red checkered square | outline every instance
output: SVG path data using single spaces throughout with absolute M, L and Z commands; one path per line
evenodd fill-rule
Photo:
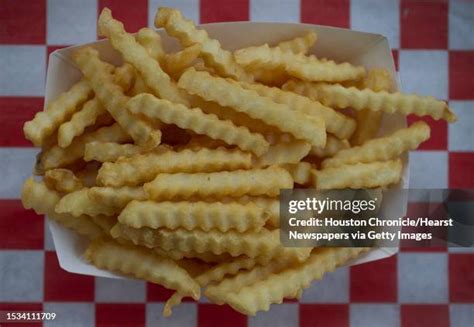
M 146 288 L 146 297 L 147 301 L 165 302 L 166 301 L 176 292 L 174 291 L 166 288 L 160 285 L 151 283 L 147 283 Z M 185 298 L 184 301 L 188 301 L 188 298 Z
M 71 301 L 94 301 L 94 277 L 70 273 L 63 270 L 60 266 L 55 252 L 48 251 L 45 253 L 44 292 L 44 297 L 45 301 L 62 301 L 66 302 Z
M 30 142 L 24 138 L 23 131 L 23 124 L 27 121 L 32 119 L 37 112 L 42 110 L 44 99 L 40 97 L 0 97 L 0 126 L 2 127 L 0 130 L 0 146 L 28 147 L 32 146 Z
M 349 326 L 349 305 L 331 304 L 300 304 L 299 310 L 300 322 L 300 327 L 324 327 L 328 326 L 335 327 L 345 327 Z
M 449 95 L 452 100 L 456 99 L 459 100 L 474 99 L 474 51 L 449 51 Z
M 427 1 L 421 0 L 402 0 L 400 10 L 401 48 L 422 49 L 443 49 L 447 48 L 448 42 L 448 0 Z
M 0 311 L 11 311 L 9 312 L 16 311 L 14 312 L 23 311 L 42 311 L 43 309 L 43 304 L 41 303 L 0 303 Z M 35 322 L 33 323 L 16 323 L 12 324 L 12 326 L 17 327 L 41 327 L 42 323 Z
M 247 317 L 237 312 L 227 305 L 222 306 L 213 304 L 204 304 L 198 304 L 198 327 L 212 327 L 220 324 L 215 322 L 225 323 L 225 327 L 240 327 L 247 326 Z
M 209 0 L 200 0 L 200 23 L 226 22 L 233 21 L 245 21 L 249 20 L 249 0 L 235 0 L 231 1 Z
M 117 19 L 121 21 L 124 25 L 127 32 L 133 33 L 137 31 L 141 28 L 147 26 L 148 14 L 148 0 L 134 0 L 132 5 L 129 0 L 98 0 L 98 13 L 99 15 L 103 8 L 107 7 L 112 10 L 113 16 Z
M 474 254 L 468 253 L 470 254 L 449 254 L 449 281 L 450 301 L 455 302 L 474 303 Z
M 474 174 L 472 168 L 474 165 L 474 152 L 449 152 L 449 188 L 474 188 Z M 466 142 L 472 142 L 472 140 L 466 140 Z
M 24 209 L 20 200 L 0 200 L 0 249 L 42 249 L 44 244 L 44 216 L 39 216 L 32 210 L 26 210 Z M 21 237 L 18 237 L 18 231 L 22 231 Z
M 394 254 L 394 256 L 368 263 L 354 266 L 350 268 L 350 300 L 354 302 L 397 302 L 397 258 Z
M 144 326 L 146 321 L 145 314 L 145 304 L 140 304 L 128 303 L 126 304 L 96 304 L 96 326 L 126 326 L 130 327 L 139 326 Z
M 350 24 L 350 0 L 301 0 L 301 23 L 308 23 L 349 28 Z
M 446 120 L 435 120 L 428 116 L 421 117 L 413 115 L 410 115 L 406 118 L 409 125 L 417 121 L 422 120 L 426 122 L 430 126 L 431 130 L 431 134 L 430 138 L 419 146 L 417 150 L 447 150 L 447 131 L 448 129 Z
M 0 7 L 0 44 L 44 44 L 46 39 L 46 0 L 24 0 L 20 1 L 16 0 L 2 0 Z
M 449 326 L 449 309 L 448 305 L 401 305 L 401 327 L 431 327 L 436 326 L 438 327 Z

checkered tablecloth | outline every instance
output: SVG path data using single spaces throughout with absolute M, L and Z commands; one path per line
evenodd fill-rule
M 431 95 L 446 100 L 459 118 L 459 122 L 449 126 L 443 121 L 426 120 L 433 128 L 432 138 L 418 151 L 411 153 L 411 186 L 421 188 L 474 188 L 474 4 L 473 0 L 402 0 L 200 0 L 0 0 L 0 310 L 43 310 L 58 313 L 58 319 L 44 325 L 73 326 L 117 326 L 121 325 L 142 326 L 350 326 L 474 326 L 474 250 L 433 249 L 426 251 L 405 251 L 384 260 L 338 270 L 306 290 L 300 302 L 289 301 L 272 307 L 270 311 L 248 319 L 227 307 L 202 302 L 198 304 L 187 302 L 177 308 L 170 319 L 161 318 L 162 305 L 171 292 L 160 287 L 139 281 L 98 278 L 67 273 L 59 267 L 51 237 L 43 218 L 23 209 L 19 200 L 21 183 L 30 174 L 37 151 L 22 137 L 22 124 L 42 108 L 48 54 L 59 47 L 96 40 L 96 21 L 99 10 L 108 5 L 130 32 L 146 25 L 151 26 L 157 6 L 172 6 L 180 8 L 186 16 L 200 23 L 249 20 L 256 21 L 302 22 L 337 26 L 378 33 L 387 36 L 399 69 L 403 91 Z

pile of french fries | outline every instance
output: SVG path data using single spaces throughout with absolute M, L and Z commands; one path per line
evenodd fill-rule
M 251 315 L 287 298 L 299 298 L 312 281 L 368 250 L 363 248 L 284 248 L 279 241 L 279 191 L 296 186 L 319 189 L 382 188 L 399 183 L 402 175 L 401 155 L 416 148 L 430 137 L 430 127 L 421 121 L 382 137 L 377 137 L 383 113 L 426 115 L 451 122 L 457 119 L 445 103 L 430 97 L 392 93 L 392 79 L 386 70 L 360 67 L 307 54 L 318 38 L 314 31 L 271 47 L 267 44 L 229 52 L 175 9 L 159 8 L 154 23 L 180 42 L 182 49 L 174 54 L 163 49 L 160 35 L 150 28 L 143 28 L 135 36 L 126 32 L 122 23 L 114 19 L 109 9 L 103 10 L 98 21 L 98 30 L 123 57 L 124 65 L 117 67 L 102 60 L 98 51 L 90 47 L 78 48 L 73 60 L 83 75 L 82 79 L 48 105 L 24 126 L 25 137 L 42 149 L 37 159 L 34 174 L 43 176 L 41 181 L 31 176 L 23 185 L 22 196 L 23 205 L 89 238 L 92 242 L 83 257 L 97 267 L 160 284 L 177 292 L 165 304 L 164 315 L 168 316 L 183 297 L 200 298 L 201 288 L 209 299 L 218 304 L 228 304 L 241 313 Z

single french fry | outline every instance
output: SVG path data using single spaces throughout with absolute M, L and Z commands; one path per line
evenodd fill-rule
M 285 297 L 295 297 L 299 294 L 301 289 L 308 288 L 313 280 L 318 280 L 322 278 L 325 273 L 333 271 L 339 266 L 356 257 L 366 250 L 365 248 L 324 248 L 313 253 L 307 261 L 295 266 L 270 275 L 268 277 L 257 279 L 256 283 L 251 283 L 239 289 L 229 291 L 225 296 L 225 302 L 239 312 L 249 315 L 254 316 L 257 311 L 268 311 L 272 303 L 282 303 Z
M 166 55 L 164 61 L 164 68 L 166 72 L 172 76 L 178 74 L 191 66 L 192 66 L 193 62 L 197 59 L 201 51 L 201 44 L 195 44 L 185 48 L 182 50 L 175 53 L 171 53 Z
M 146 200 L 148 197 L 143 188 L 144 187 L 129 187 L 123 186 L 125 187 L 112 188 L 114 187 L 93 187 L 89 189 L 88 194 L 89 198 L 110 208 L 113 208 L 116 214 L 120 213 L 124 207 L 126 207 L 128 203 L 134 200 Z
M 101 240 L 96 240 L 90 244 L 84 255 L 85 259 L 99 268 L 122 273 L 146 280 L 150 282 L 159 284 L 171 289 L 177 290 L 192 297 L 197 300 L 200 296 L 200 290 L 199 286 L 187 272 L 170 259 L 160 257 L 148 250 L 127 245 L 122 245 L 114 242 Z
M 280 209 L 279 202 L 278 198 L 261 197 L 253 196 L 248 196 L 246 195 L 241 197 L 235 198 L 223 198 L 219 200 L 223 202 L 227 202 L 236 201 L 243 204 L 252 203 L 263 209 L 269 216 L 267 222 L 268 225 L 272 227 L 278 227 L 279 225 Z M 210 200 L 215 201 L 214 198 Z
M 350 140 L 351 145 L 360 145 L 366 141 L 375 137 L 376 136 L 381 124 L 383 113 L 382 111 L 373 111 L 369 109 L 365 109 L 356 112 L 355 118 L 357 122 L 357 128 Z M 374 68 L 370 70 L 367 75 L 362 81 L 362 89 L 368 88 L 376 92 L 383 91 L 391 92 L 393 82 L 389 72 L 387 70 Z
M 227 302 L 229 294 L 237 292 L 250 285 L 256 284 L 260 281 L 264 280 L 277 273 L 289 265 L 288 260 L 274 260 L 265 265 L 256 265 L 251 269 L 242 271 L 231 277 L 223 279 L 219 283 L 208 286 L 204 293 L 212 302 L 221 305 Z
M 139 30 L 136 35 L 136 39 L 140 45 L 144 47 L 147 50 L 150 57 L 154 59 L 160 63 L 162 63 L 165 57 L 165 53 L 160 35 L 157 32 L 150 28 L 145 27 Z
M 59 193 L 49 188 L 42 182 L 36 182 L 32 176 L 25 181 L 22 188 L 21 198 L 24 209 L 33 209 L 38 214 L 45 214 L 54 221 L 91 239 L 100 238 L 103 234 L 101 229 L 91 221 L 90 217 L 84 216 L 74 217 L 67 214 L 59 214 L 55 212 L 55 207 L 61 198 Z
M 356 189 L 380 187 L 398 183 L 400 181 L 402 173 L 402 163 L 400 159 L 383 162 L 359 163 L 327 168 L 313 172 L 313 186 L 318 189 L 342 189 L 347 188 Z
M 287 51 L 296 54 L 306 54 L 309 50 L 315 43 L 317 39 L 317 34 L 313 31 L 307 31 L 304 35 L 300 36 L 287 40 L 279 42 L 275 47 L 279 48 L 283 51 Z M 247 49 L 248 48 L 243 48 L 239 50 Z
M 194 44 L 200 44 L 200 55 L 207 65 L 213 68 L 216 72 L 225 77 L 230 77 L 239 80 L 251 81 L 252 79 L 250 75 L 246 73 L 244 69 L 237 64 L 234 60 L 232 53 L 221 48 L 219 41 L 210 38 L 206 31 L 197 29 L 192 21 L 184 18 L 178 10 L 170 8 L 161 7 L 157 12 L 155 19 L 155 27 L 164 27 L 168 34 L 179 39 L 183 47 L 188 47 Z
M 46 171 L 44 178 L 44 182 L 48 188 L 64 193 L 70 193 L 78 190 L 83 187 L 82 181 L 76 177 L 72 171 L 67 169 L 54 169 Z
M 261 120 L 252 118 L 248 115 L 246 113 L 237 111 L 232 108 L 220 106 L 219 104 L 214 102 L 206 101 L 196 96 L 193 100 L 193 106 L 201 108 L 205 113 L 212 114 L 216 115 L 220 120 L 228 120 L 232 121 L 235 125 L 239 126 L 243 126 L 249 129 L 251 132 L 256 133 L 264 134 L 269 133 L 276 133 L 280 131 L 276 127 L 268 125 Z
M 199 201 L 195 202 L 175 202 L 131 201 L 123 210 L 118 218 L 119 222 L 134 228 L 148 227 L 153 229 L 162 228 L 174 229 L 181 228 L 189 230 L 200 229 L 206 231 L 214 229 L 224 232 L 231 230 L 236 230 L 240 232 L 250 231 L 259 231 L 264 226 L 268 216 L 263 209 L 251 203 L 245 204 L 241 204 L 237 202 L 229 203 L 221 203 L 219 202 L 211 203 Z
M 37 165 L 37 171 L 45 171 L 51 169 L 64 167 L 74 162 L 83 157 L 86 144 L 93 141 L 110 142 L 126 142 L 131 141 L 130 136 L 117 124 L 110 126 L 101 128 L 93 132 L 86 134 L 84 134 L 74 139 L 72 143 L 67 148 L 62 148 L 56 145 L 45 151 L 40 155 Z
M 132 35 L 126 32 L 122 23 L 113 18 L 110 9 L 104 8 L 99 16 L 98 25 L 99 33 L 103 36 L 108 37 L 113 47 L 121 53 L 125 60 L 136 68 L 145 81 L 148 87 L 152 90 L 155 95 L 177 103 L 188 104 L 187 99 L 183 96 L 167 74 L 162 69 L 158 61 L 151 57 L 145 48 L 138 43 Z
M 300 161 L 310 152 L 311 146 L 308 142 L 296 140 L 296 141 L 278 143 L 278 144 L 270 146 L 269 150 L 263 155 L 257 158 L 254 163 L 254 167 L 266 167 L 271 165 L 290 164 L 294 164 Z
M 196 282 L 202 287 L 206 286 L 212 282 L 218 282 L 222 280 L 226 275 L 233 275 L 237 274 L 241 270 L 245 270 L 252 269 L 258 262 L 253 258 L 243 258 L 238 258 L 234 260 L 228 262 L 224 262 L 217 265 L 211 268 L 199 275 L 195 278 Z M 163 311 L 163 316 L 167 317 L 171 316 L 172 312 L 172 307 L 180 304 L 185 295 L 178 292 L 176 292 L 168 299 L 164 306 Z
M 82 188 L 82 189 L 68 194 L 61 198 L 61 200 L 56 204 L 55 211 L 60 214 L 69 214 L 75 217 L 78 217 L 82 215 L 93 216 L 103 215 L 110 216 L 116 214 L 116 209 L 112 207 L 100 202 L 93 199 L 88 196 L 89 188 Z
M 263 229 L 258 232 L 253 231 L 242 233 L 234 231 L 229 231 L 224 233 L 213 230 L 206 232 L 197 229 L 190 231 L 183 229 L 170 230 L 164 229 L 160 229 L 156 230 L 145 227 L 138 229 L 132 228 L 119 223 L 112 228 L 111 233 L 114 238 L 120 237 L 130 240 L 135 244 L 151 248 L 159 247 L 166 251 L 171 250 L 178 250 L 183 252 L 194 251 L 199 253 L 210 252 L 219 255 L 223 253 L 228 253 L 234 257 L 243 255 L 265 261 L 275 258 L 285 258 L 289 260 L 302 261 L 306 259 L 310 254 L 311 248 L 286 248 L 281 245 L 279 238 L 280 230 L 275 230 L 271 231 Z
M 289 108 L 311 116 L 320 117 L 324 119 L 327 131 L 342 139 L 346 139 L 350 137 L 356 128 L 356 123 L 353 119 L 329 107 L 323 105 L 304 96 L 275 87 L 269 87 L 264 85 L 253 83 L 254 84 L 240 82 L 240 85 L 246 89 L 252 90 L 256 91 L 259 95 L 271 98 L 275 102 L 287 105 Z
M 196 277 L 196 280 L 202 287 L 207 285 L 212 282 L 221 281 L 225 276 L 230 275 L 234 275 L 241 270 L 248 270 L 252 268 L 258 264 L 258 260 L 254 258 L 242 257 L 233 258 L 229 261 L 223 262 L 211 268 L 199 276 Z
M 274 102 L 269 98 L 260 96 L 256 91 L 245 89 L 238 84 L 219 77 L 214 77 L 206 72 L 199 72 L 191 68 L 181 75 L 178 85 L 192 94 L 198 95 L 208 101 L 214 101 L 218 103 L 222 106 L 232 107 L 238 111 L 243 112 L 255 119 L 259 119 L 270 125 L 278 127 L 281 131 L 290 133 L 298 139 L 306 140 L 316 146 L 324 146 L 326 139 L 326 132 L 324 120 L 322 118 L 310 116 L 297 111 L 293 111 L 286 105 Z
M 63 148 L 64 148 L 70 145 L 75 137 L 82 134 L 85 128 L 94 124 L 98 116 L 103 115 L 106 111 L 97 98 L 93 98 L 84 104 L 83 108 L 72 116 L 70 121 L 63 124 L 59 127 L 58 136 L 58 145 Z
M 331 135 L 328 135 L 326 145 L 323 147 L 315 147 L 313 146 L 310 151 L 310 155 L 313 155 L 321 158 L 330 157 L 334 156 L 337 153 L 342 150 L 350 148 L 350 145 L 348 141 L 344 139 L 345 140 L 338 139 L 338 138 Z
M 317 36 L 316 32 L 312 31 L 308 31 L 303 35 L 289 40 L 283 41 L 278 43 L 276 47 L 280 48 L 281 50 L 291 52 L 297 54 L 304 54 L 308 53 L 310 48 L 315 44 L 317 40 Z
M 84 161 L 90 161 L 94 160 L 100 162 L 113 162 L 122 157 L 130 157 L 134 155 L 142 153 L 147 150 L 136 145 L 130 144 L 121 144 L 113 142 L 98 142 L 94 141 L 86 144 L 84 152 Z
M 297 163 L 292 163 L 281 165 L 284 168 L 289 172 L 295 182 L 296 183 L 302 185 L 307 185 L 311 183 L 312 179 L 311 171 L 313 168 L 311 164 L 307 162 L 299 162 Z
M 153 148 L 160 143 L 161 137 L 161 133 L 158 129 L 154 129 L 149 123 L 139 117 L 136 117 L 125 109 L 126 103 L 129 99 L 124 94 L 122 90 L 112 79 L 112 75 L 107 73 L 104 69 L 104 62 L 100 60 L 98 51 L 88 47 L 78 50 L 75 54 L 74 58 L 76 63 L 79 67 L 84 75 L 91 85 L 95 92 L 97 97 L 122 128 L 127 131 L 137 144 L 147 148 Z
M 172 173 L 185 172 L 189 173 L 200 172 L 208 172 L 224 170 L 228 170 L 247 169 L 251 167 L 251 154 L 237 150 L 233 150 L 221 148 L 217 149 L 209 149 L 203 148 L 195 151 L 187 149 L 178 152 L 172 151 L 153 152 L 137 155 L 112 163 L 104 163 L 99 172 L 98 179 L 103 185 L 112 186 L 118 186 L 127 185 L 132 186 L 141 184 L 153 180 L 158 173 Z
M 278 47 L 271 48 L 266 43 L 265 45 L 246 48 L 237 51 L 233 54 L 237 63 L 245 67 L 249 66 L 268 69 L 283 69 L 290 75 L 306 81 L 323 81 L 334 82 L 358 79 L 365 76 L 365 68 L 361 66 L 354 66 L 348 63 L 337 64 L 333 61 L 322 61 L 313 56 L 306 56 L 303 54 L 296 54 L 289 51 L 285 51 Z
M 32 120 L 25 123 L 23 129 L 25 137 L 29 140 L 36 146 L 42 146 L 47 138 L 54 133 L 57 128 L 71 117 L 73 113 L 80 109 L 82 104 L 92 96 L 93 92 L 86 80 L 82 79 L 71 87 L 69 90 L 63 93 L 56 99 L 48 104 L 44 111 L 39 111 Z
M 457 119 L 454 113 L 452 113 L 445 102 L 437 100 L 432 97 L 426 96 L 408 95 L 396 92 L 390 93 L 384 91 L 376 92 L 369 89 L 360 90 L 354 87 L 346 88 L 338 84 L 309 83 L 305 82 L 298 82 L 291 80 L 284 85 L 283 88 L 301 94 L 326 105 L 335 108 L 345 108 L 349 107 L 356 110 L 369 109 L 373 111 L 382 111 L 388 113 L 397 113 L 405 115 L 412 114 L 419 116 L 429 115 L 436 120 L 443 119 L 449 122 L 455 122 Z
M 366 163 L 378 161 L 385 161 L 397 158 L 403 153 L 408 151 L 415 150 L 419 145 L 430 137 L 430 128 L 428 124 L 422 121 L 419 121 L 406 128 L 400 129 L 389 135 L 367 141 L 362 145 L 342 150 L 338 152 L 331 158 L 326 159 L 322 163 L 322 168 L 332 167 L 336 167 L 349 164 L 360 163 Z
M 281 188 L 292 188 L 293 182 L 290 174 L 282 168 L 274 166 L 271 167 L 264 169 L 243 170 L 207 173 L 182 173 L 170 174 L 164 173 L 160 174 L 151 182 L 145 184 L 144 189 L 152 199 L 162 200 L 180 198 L 187 199 L 194 196 L 203 197 L 209 196 L 214 197 L 236 196 L 249 195 L 262 195 L 275 196 L 279 194 Z
M 268 150 L 268 144 L 262 136 L 258 134 L 252 133 L 245 127 L 237 127 L 230 121 L 221 121 L 215 115 L 203 113 L 200 108 L 196 108 L 190 109 L 183 105 L 173 103 L 167 100 L 157 98 L 150 94 L 142 94 L 132 98 L 128 103 L 127 107 L 132 113 L 144 115 L 151 119 L 158 119 L 167 124 L 174 124 L 184 129 L 189 129 L 196 133 L 206 135 L 214 139 L 221 140 L 231 145 L 236 145 L 243 150 L 253 152 L 258 155 L 263 153 Z

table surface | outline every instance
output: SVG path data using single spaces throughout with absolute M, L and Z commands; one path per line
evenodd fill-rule
M 19 199 L 21 182 L 30 174 L 36 151 L 22 136 L 22 124 L 42 108 L 47 55 L 57 48 L 96 40 L 96 18 L 100 9 L 108 5 L 130 32 L 152 23 L 156 8 L 161 5 L 180 7 L 186 16 L 202 23 L 222 21 L 259 21 L 300 22 L 330 25 L 383 34 L 388 38 L 401 78 L 403 91 L 428 95 L 447 100 L 460 121 L 448 127 L 445 122 L 422 118 L 432 126 L 432 138 L 411 155 L 411 188 L 474 188 L 473 168 L 474 164 L 474 1 L 462 0 L 451 1 L 323 0 L 200 0 L 135 0 L 60 0 L 1 0 L 0 7 L 0 169 L 2 176 L 0 187 L 0 310 L 43 310 L 57 313 L 59 318 L 54 322 L 59 326 L 119 325 L 180 326 L 369 326 L 472 326 L 474 321 L 474 251 L 455 249 L 407 250 L 384 260 L 338 270 L 306 290 L 300 302 L 286 301 L 280 305 L 273 305 L 270 311 L 248 319 L 226 307 L 202 302 L 198 304 L 186 302 L 168 319 L 161 318 L 161 309 L 170 292 L 160 287 L 139 281 L 106 279 L 67 273 L 59 267 L 51 237 L 43 218 L 23 209 Z

